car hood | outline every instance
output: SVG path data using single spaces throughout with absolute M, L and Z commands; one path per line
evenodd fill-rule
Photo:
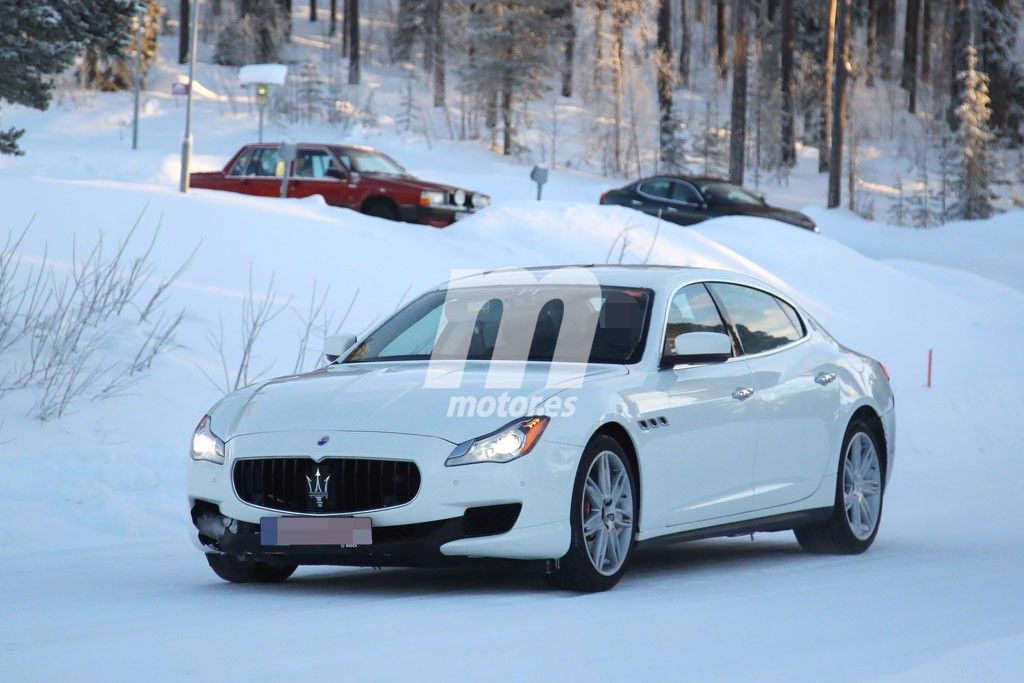
M 429 363 L 409 360 L 404 362 L 338 364 L 315 372 L 275 379 L 243 389 L 226 397 L 210 411 L 212 431 L 225 441 L 240 435 L 284 431 L 364 431 L 411 434 L 435 437 L 458 443 L 495 430 L 524 414 L 526 404 L 536 404 L 599 377 L 628 373 L 623 365 L 563 365 L 558 375 L 550 375 L 551 363 L 526 363 L 521 380 L 511 388 L 488 388 L 488 371 L 492 363 L 467 361 L 461 380 L 455 387 L 426 387 Z M 441 364 L 430 372 L 436 383 L 457 379 L 455 364 Z M 494 362 L 496 376 L 509 378 L 513 364 Z M 480 405 L 479 401 L 485 397 L 493 399 Z M 515 411 L 513 399 L 523 408 Z
M 729 215 L 744 215 L 767 218 L 776 220 L 809 230 L 815 230 L 815 222 L 801 212 L 768 205 L 759 206 L 743 205 L 737 205 L 722 206 L 722 212 Z
M 411 175 L 399 176 L 383 174 L 362 173 L 364 177 L 385 181 L 399 187 L 412 190 L 429 191 L 453 192 L 460 188 L 450 185 L 446 185 L 422 180 Z

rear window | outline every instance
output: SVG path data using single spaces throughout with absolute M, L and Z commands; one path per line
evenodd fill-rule
M 744 354 L 749 355 L 768 351 L 798 340 L 804 336 L 803 327 L 796 312 L 792 307 L 766 292 L 740 285 L 717 283 L 712 283 L 708 286 L 722 304 L 727 316 L 737 332 Z

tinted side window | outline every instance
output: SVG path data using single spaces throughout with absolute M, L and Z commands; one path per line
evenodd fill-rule
M 724 306 L 726 314 L 735 327 L 745 354 L 749 355 L 768 351 L 799 339 L 804 335 L 783 309 L 780 301 L 771 295 L 755 289 L 743 286 L 718 283 L 714 283 L 709 285 Z
M 673 183 L 667 179 L 653 179 L 643 183 L 638 187 L 639 191 L 649 196 L 661 199 L 671 199 L 672 187 Z
M 247 149 L 241 153 L 228 171 L 228 175 L 235 176 L 243 175 L 251 154 L 251 150 Z
M 702 201 L 701 197 L 693 186 L 686 182 L 677 181 L 672 183 L 673 189 L 672 199 L 676 201 L 684 202 L 692 204 L 700 204 Z
M 703 284 L 695 284 L 684 287 L 673 298 L 670 304 L 665 336 L 663 343 L 663 354 L 671 354 L 674 350 L 674 340 L 678 335 L 693 332 L 709 332 L 726 333 L 725 327 L 712 298 Z
M 332 158 L 329 153 L 323 150 L 302 149 L 298 152 L 295 164 L 295 176 L 301 178 L 314 178 L 318 179 L 325 178 L 327 171 L 332 165 Z
M 277 175 L 277 169 L 280 159 L 277 148 L 260 148 L 253 151 L 252 155 L 252 159 L 249 165 L 247 175 L 253 176 L 274 177 Z

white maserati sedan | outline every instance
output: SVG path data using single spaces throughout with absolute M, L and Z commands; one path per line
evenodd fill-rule
M 217 575 L 231 582 L 272 582 L 287 579 L 299 565 L 412 566 L 483 560 L 536 561 L 553 585 L 577 591 L 606 591 L 620 580 L 638 543 L 685 540 L 793 529 L 800 545 L 811 552 L 854 554 L 868 549 L 878 532 L 883 500 L 894 457 L 894 397 L 883 364 L 842 346 L 792 299 L 764 282 L 727 272 L 679 267 L 579 266 L 487 272 L 457 279 L 421 295 L 363 338 L 341 335 L 329 339 L 321 370 L 257 383 L 224 397 L 201 418 L 192 439 L 187 485 L 194 538 Z

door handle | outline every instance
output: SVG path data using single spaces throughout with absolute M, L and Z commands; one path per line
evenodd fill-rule
M 827 385 L 836 379 L 836 374 L 831 372 L 821 372 L 816 376 L 814 381 L 820 385 L 824 386 Z
M 632 199 L 630 203 L 635 206 L 639 206 L 643 203 L 641 201 L 634 199 Z
M 739 387 L 732 393 L 732 397 L 737 400 L 743 401 L 749 398 L 754 394 L 754 389 L 747 387 Z

